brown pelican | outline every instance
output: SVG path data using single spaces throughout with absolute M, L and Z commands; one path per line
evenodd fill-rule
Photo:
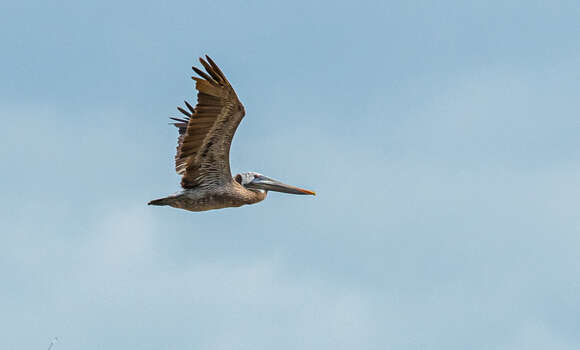
M 166 205 L 192 211 L 203 211 L 256 203 L 265 199 L 268 191 L 273 191 L 303 195 L 315 195 L 315 192 L 288 185 L 255 172 L 241 173 L 232 178 L 229 161 L 230 145 L 235 132 L 245 114 L 245 109 L 224 74 L 211 58 L 206 55 L 206 60 L 199 58 L 207 73 L 195 67 L 191 67 L 200 77 L 191 77 L 196 81 L 197 104 L 194 108 L 185 100 L 186 109 L 180 107 L 176 108 L 186 117 L 170 118 L 179 131 L 177 151 L 175 158 L 176 172 L 182 176 L 181 183 L 183 190 L 167 197 L 150 201 L 149 205 Z

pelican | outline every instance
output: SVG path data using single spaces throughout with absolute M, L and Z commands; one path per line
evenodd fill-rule
M 206 72 L 195 67 L 191 67 L 200 77 L 192 77 L 197 91 L 197 103 L 194 109 L 186 100 L 185 109 L 181 107 L 176 108 L 186 117 L 171 118 L 174 122 L 170 123 L 177 127 L 179 132 L 177 151 L 175 158 L 175 168 L 177 173 L 182 176 L 181 181 L 182 190 L 170 196 L 150 201 L 148 205 L 167 206 L 198 212 L 257 203 L 265 199 L 268 191 L 274 191 L 300 195 L 315 195 L 315 192 L 286 184 L 255 172 L 240 173 L 232 177 L 230 169 L 229 158 L 230 147 L 235 131 L 245 115 L 245 109 L 225 75 L 211 58 L 207 55 L 199 60 Z

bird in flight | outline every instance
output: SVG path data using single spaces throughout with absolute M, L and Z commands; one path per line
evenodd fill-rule
M 245 113 L 244 107 L 224 74 L 212 59 L 208 55 L 199 59 L 206 72 L 195 67 L 191 68 L 201 77 L 192 77 L 195 81 L 197 93 L 197 103 L 194 109 L 186 100 L 185 107 L 176 108 L 185 116 L 180 118 L 171 118 L 179 133 L 175 164 L 176 172 L 182 176 L 181 183 L 182 190 L 175 194 L 162 198 L 150 201 L 148 205 L 167 206 L 193 211 L 204 211 L 257 203 L 265 199 L 268 191 L 274 191 L 302 195 L 315 195 L 315 192 L 288 185 L 255 172 L 239 173 L 232 178 L 229 161 L 229 153 L 233 136 Z

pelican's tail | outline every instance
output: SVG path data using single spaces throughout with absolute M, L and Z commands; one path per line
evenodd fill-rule
M 148 201 L 148 205 L 163 206 L 168 205 L 171 203 L 170 198 L 172 197 L 165 197 L 167 198 L 156 199 L 149 202 Z

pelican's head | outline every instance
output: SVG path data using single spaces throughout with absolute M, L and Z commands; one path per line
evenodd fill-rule
M 250 190 L 267 191 L 274 191 L 302 195 L 315 195 L 315 192 L 285 184 L 276 180 L 267 177 L 261 174 L 254 172 L 247 172 L 245 173 L 237 174 L 234 178 L 239 184 Z

